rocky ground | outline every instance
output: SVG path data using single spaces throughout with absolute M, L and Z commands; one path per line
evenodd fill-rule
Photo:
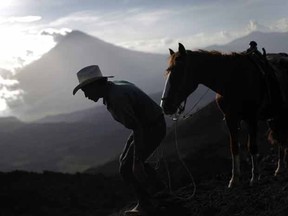
M 128 200 L 134 199 L 129 191 L 124 185 L 119 177 L 106 177 L 102 175 L 76 174 L 65 174 L 52 172 L 34 173 L 18 171 L 7 173 L 0 173 L 0 216 L 49 216 L 79 216 L 98 215 L 104 216 L 121 210 Z
M 242 184 L 232 189 L 228 189 L 227 186 L 229 179 L 229 175 L 219 175 L 212 179 L 204 182 L 197 185 L 197 192 L 196 194 L 188 205 L 191 215 L 208 216 L 214 215 L 221 216 L 241 215 L 246 216 L 277 216 L 288 215 L 288 175 L 286 174 L 279 177 L 273 177 L 274 165 L 270 170 L 266 170 L 266 173 L 261 178 L 258 183 L 251 187 L 249 184 L 249 176 L 246 172 L 243 177 Z
M 249 183 L 250 174 L 244 164 L 245 171 L 242 178 L 240 186 L 230 189 L 227 188 L 230 176 L 230 173 L 220 173 L 212 178 L 198 179 L 196 183 L 196 192 L 192 198 L 191 196 L 195 187 L 193 184 L 175 190 L 173 193 L 175 197 L 169 200 L 164 198 L 156 204 L 161 204 L 167 208 L 166 212 L 155 214 L 156 215 L 168 215 L 215 216 L 273 216 L 283 216 L 288 215 L 288 172 L 277 177 L 273 176 L 276 165 L 276 155 L 274 154 L 261 159 L 262 174 L 259 180 L 254 186 L 250 186 Z M 119 215 L 124 215 L 123 213 Z
M 66 174 L 50 172 L 34 173 L 18 171 L 7 173 L 0 173 L 0 208 L 1 216 L 49 216 L 93 216 L 111 216 L 122 215 L 125 210 L 135 204 L 135 199 L 131 191 L 125 187 L 119 176 L 109 177 L 100 174 L 96 175 L 88 174 Z M 274 177 L 273 174 L 276 164 L 276 155 L 270 155 L 262 159 L 262 176 L 258 183 L 253 186 L 249 186 L 249 173 L 244 164 L 243 170 L 247 170 L 244 174 L 240 185 L 232 189 L 227 188 L 230 173 L 221 173 L 209 178 L 205 177 L 196 179 L 196 192 L 193 197 L 189 197 L 194 188 L 189 182 L 183 182 L 182 186 L 173 189 L 174 197 L 167 199 L 167 196 L 160 196 L 156 199 L 152 200 L 155 205 L 162 206 L 162 213 L 155 214 L 158 216 L 164 215 L 168 215 L 227 216 L 245 216 L 280 216 L 288 215 L 288 172 L 278 177 Z

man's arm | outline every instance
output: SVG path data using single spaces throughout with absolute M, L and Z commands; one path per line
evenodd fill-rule
M 126 96 L 122 98 L 117 100 L 118 104 L 114 108 L 113 113 L 114 111 L 114 117 L 121 123 L 126 127 L 133 130 L 134 138 L 134 145 L 133 166 L 133 172 L 138 181 L 141 182 L 145 181 L 147 176 L 144 167 L 143 149 L 144 145 L 143 140 L 144 142 L 144 129 L 141 123 L 138 119 L 135 113 L 133 106 Z

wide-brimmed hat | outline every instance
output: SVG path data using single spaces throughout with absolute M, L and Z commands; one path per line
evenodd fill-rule
M 249 45 L 252 46 L 257 46 L 257 43 L 254 41 L 250 41 Z
M 115 76 L 103 76 L 101 71 L 98 65 L 90 65 L 92 66 L 88 66 L 80 70 L 77 74 L 78 80 L 79 80 L 79 84 L 75 87 L 73 91 L 73 95 L 75 95 L 76 92 L 83 87 L 93 82 L 100 80 L 104 78 L 110 78 Z

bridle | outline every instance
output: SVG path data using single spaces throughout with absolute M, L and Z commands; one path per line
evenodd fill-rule
M 186 106 L 187 98 L 181 103 L 180 102 L 180 106 L 179 104 L 177 111 L 178 109 L 177 114 L 177 115 L 181 115 L 184 111 Z
M 186 106 L 187 98 L 187 97 L 178 105 L 177 110 L 175 114 L 175 116 L 177 116 L 181 115 L 184 111 Z M 186 89 L 180 89 L 180 90 L 177 95 L 179 95 L 184 94 L 185 96 L 185 92 L 188 90 Z M 183 79 L 182 86 L 186 86 L 184 85 L 186 78 L 186 73 L 184 73 L 184 77 L 181 79 Z M 160 99 L 163 101 L 167 100 L 167 97 L 164 97 Z M 181 63 L 183 64 L 182 61 Z

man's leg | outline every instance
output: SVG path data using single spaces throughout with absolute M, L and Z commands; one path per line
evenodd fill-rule
M 145 210 L 148 211 L 152 208 L 150 203 L 149 200 L 149 196 L 144 187 L 138 182 L 133 174 L 132 167 L 133 167 L 133 163 L 134 147 L 133 132 L 128 139 L 125 147 L 120 157 L 120 167 L 119 171 L 121 176 L 125 182 L 127 184 L 132 186 L 138 200 L 138 203 L 133 209 L 126 212 L 126 215 L 138 215 L 136 214 Z
M 165 184 L 157 178 L 156 172 L 149 164 L 145 162 L 151 155 L 160 144 L 162 140 L 166 134 L 166 124 L 163 116 L 160 120 L 148 128 L 144 135 L 145 139 L 143 143 L 145 145 L 140 147 L 141 151 L 140 152 L 142 161 L 144 165 L 146 174 L 148 175 L 148 180 L 144 183 L 139 183 L 133 174 L 132 169 L 133 165 L 134 147 L 134 140 L 130 139 L 132 136 L 129 137 L 128 141 L 120 158 L 120 173 L 125 182 L 133 185 L 136 195 L 139 201 L 139 204 L 136 209 L 143 209 L 147 211 L 153 211 L 153 207 L 150 202 L 151 195 L 153 195 L 158 192 L 166 188 Z
M 125 160 L 126 156 L 127 157 L 129 149 L 134 140 L 134 133 L 132 132 L 129 136 L 127 140 L 126 144 L 121 155 L 120 154 L 120 158 L 119 160 L 121 164 L 121 161 Z
M 155 170 L 149 164 L 145 162 L 152 154 L 155 150 L 160 144 L 166 134 L 166 125 L 165 120 L 162 115 L 153 125 L 145 130 L 143 146 L 139 146 L 140 152 L 140 157 L 147 173 L 153 179 L 156 174 Z M 120 173 L 124 180 L 128 183 L 137 182 L 137 186 L 139 184 L 133 174 L 132 169 L 133 165 L 134 147 L 134 137 L 132 133 L 129 137 L 123 152 L 120 157 Z
M 153 124 L 153 126 L 148 129 L 145 135 L 145 140 L 144 144 L 143 151 L 145 166 L 145 170 L 148 177 L 146 184 L 145 183 L 148 192 L 149 190 L 150 195 L 153 195 L 158 192 L 162 191 L 166 189 L 166 184 L 165 186 L 164 182 L 159 179 L 155 170 L 148 162 L 145 162 L 159 146 L 161 143 L 166 134 L 166 125 L 164 117 L 160 117 L 157 123 Z

